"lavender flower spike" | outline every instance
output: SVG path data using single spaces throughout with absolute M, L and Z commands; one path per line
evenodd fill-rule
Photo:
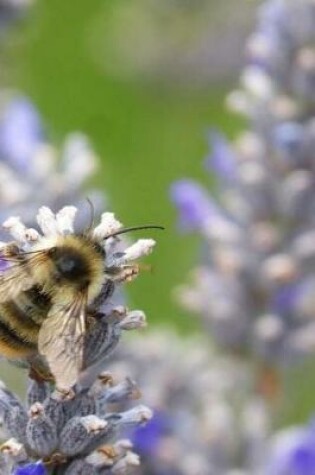
M 313 0 L 266 0 L 259 10 L 257 28 L 249 39 L 246 49 L 248 62 L 240 82 L 240 89 L 229 96 L 228 104 L 248 118 L 248 129 L 229 145 L 220 136 L 215 139 L 213 169 L 219 177 L 215 201 L 209 202 L 209 193 L 200 185 L 186 180 L 173 183 L 171 192 L 179 213 L 179 222 L 186 224 L 186 229 L 199 231 L 203 241 L 202 262 L 191 272 L 191 282 L 178 289 L 177 296 L 184 306 L 200 315 L 205 326 L 220 345 L 258 358 L 266 364 L 285 365 L 315 352 L 314 315 L 315 266 L 314 227 L 315 194 L 314 189 L 315 102 L 315 5 Z
M 81 194 L 81 190 L 87 180 L 95 171 L 98 166 L 98 160 L 87 137 L 81 133 L 76 132 L 68 135 L 60 151 L 55 148 L 47 139 L 39 112 L 31 102 L 22 96 L 15 97 L 10 93 L 4 92 L 4 99 L 0 109 L 0 200 L 1 204 L 0 215 L 1 222 L 12 214 L 23 215 L 23 218 L 28 225 L 34 225 L 33 221 L 36 210 L 43 201 L 46 205 L 58 208 L 70 201 L 82 208 L 79 218 L 80 225 L 86 221 L 90 208 Z M 99 215 L 104 205 L 104 196 L 96 190 L 89 190 L 86 194 L 93 203 L 95 215 Z M 43 198 L 43 188 L 46 192 Z
M 237 475 L 315 475 L 315 424 L 275 432 L 273 419 L 279 422 L 276 412 L 280 409 L 280 419 L 284 418 L 283 410 L 292 407 L 293 398 L 287 397 L 283 383 L 284 367 L 289 370 L 293 363 L 315 354 L 314 296 L 315 292 L 315 54 L 315 0 L 266 0 L 260 4 L 257 26 L 246 45 L 247 66 L 241 75 L 239 89 L 230 94 L 227 101 L 229 107 L 247 118 L 247 129 L 229 144 L 220 136 L 216 136 L 209 167 L 217 180 L 216 193 L 209 207 L 210 190 L 186 179 L 174 183 L 171 189 L 172 199 L 178 209 L 179 223 L 200 234 L 201 242 L 200 259 L 190 274 L 189 281 L 177 289 L 176 295 L 182 305 L 198 315 L 208 336 L 235 364 L 241 361 L 247 365 L 246 374 L 251 381 L 247 392 L 243 381 L 244 411 L 237 424 L 233 423 L 233 397 L 236 393 L 237 384 L 225 404 L 223 395 L 213 400 L 205 377 L 202 386 L 206 394 L 189 398 L 187 394 L 196 373 L 201 374 L 201 366 L 185 378 L 190 382 L 185 387 L 177 364 L 174 376 L 170 376 L 170 345 L 167 351 L 167 361 L 155 392 L 150 385 L 148 393 L 156 396 L 158 415 L 143 431 L 137 430 L 135 439 L 145 455 L 149 473 Z M 185 416 L 189 434 L 202 434 L 207 444 L 204 451 L 201 440 L 189 437 L 187 446 L 181 438 Z M 181 467 L 177 462 L 189 453 L 190 448 L 196 448 L 196 454 Z M 205 417 L 192 416 L 193 409 L 205 402 Z M 171 416 L 167 411 L 171 406 L 175 417 L 169 427 L 163 423 L 163 415 L 170 422 Z M 228 375 L 223 373 L 214 386 L 230 382 Z M 167 392 L 160 390 L 164 375 L 169 383 Z M 186 407 L 176 419 L 181 400 L 186 402 Z M 213 358 L 208 357 L 207 363 L 213 377 Z M 144 394 L 146 387 L 144 376 L 140 384 Z M 174 388 L 175 403 L 168 402 Z M 147 371 L 152 372 L 152 352 L 151 357 Z M 214 427 L 205 427 L 209 421 L 214 423 Z M 294 393 L 303 396 L 300 387 Z M 192 429 L 194 422 L 199 429 Z
M 250 365 L 233 357 L 218 355 L 206 339 L 196 335 L 185 338 L 169 331 L 152 332 L 136 335 L 120 347 L 112 359 L 114 372 L 120 372 L 122 377 L 126 374 L 134 374 L 140 385 L 144 399 L 154 410 L 153 418 L 144 426 L 135 426 L 133 430 L 128 430 L 127 435 L 133 442 L 135 450 L 141 456 L 141 463 L 135 473 L 139 475 L 209 475 L 232 475 L 241 462 L 243 475 L 267 475 L 262 470 L 265 466 L 265 454 L 269 443 L 270 417 L 267 404 L 259 394 L 252 394 L 252 376 L 250 372 Z

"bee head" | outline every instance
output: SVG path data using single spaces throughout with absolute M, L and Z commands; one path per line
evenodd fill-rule
M 70 247 L 63 246 L 61 247 L 53 247 L 48 251 L 48 255 L 53 263 L 57 277 L 60 280 L 71 282 L 75 282 L 85 280 L 89 270 L 86 261 L 80 253 Z M 87 284 L 89 282 L 84 282 Z

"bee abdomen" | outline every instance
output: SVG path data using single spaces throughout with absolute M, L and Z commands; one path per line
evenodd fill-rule
M 41 324 L 46 317 L 51 307 L 51 300 L 49 296 L 43 291 L 43 289 L 37 286 L 35 286 L 30 289 L 22 293 L 17 301 L 19 308 L 27 315 L 28 319 L 34 322 L 38 325 Z
M 0 305 L 0 353 L 1 353 L 8 357 L 16 357 L 36 351 L 39 327 L 33 320 L 29 318 L 27 314 L 20 309 L 15 302 L 11 301 Z
M 28 355 L 36 351 L 36 343 L 32 335 L 29 339 L 23 331 L 24 335 L 18 329 L 13 327 L 3 320 L 3 315 L 1 307 L 0 310 L 0 353 L 9 358 L 17 358 Z

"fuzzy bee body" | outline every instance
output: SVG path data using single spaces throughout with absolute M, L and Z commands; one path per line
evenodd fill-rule
M 155 244 L 153 240 L 140 240 L 122 252 L 116 252 L 117 236 L 133 230 L 153 228 L 161 229 L 161 226 L 145 226 L 125 228 L 117 221 L 112 213 L 103 213 L 99 224 L 93 228 L 93 218 L 90 226 L 83 234 L 74 233 L 74 217 L 77 211 L 75 207 L 66 206 L 54 214 L 48 207 L 41 207 L 37 215 L 37 221 L 42 234 L 31 228 L 26 228 L 18 217 L 9 218 L 3 225 L 13 236 L 15 242 L 0 246 L 0 354 L 12 359 L 27 358 L 31 363 L 45 360 L 58 389 L 67 390 L 77 383 L 80 372 L 84 369 L 84 344 L 89 322 L 92 317 L 98 318 L 102 317 L 101 306 L 113 293 L 116 283 L 130 281 L 138 274 L 139 266 L 129 262 L 149 253 Z
M 68 235 L 41 240 L 31 253 L 18 253 L 14 247 L 10 246 L 3 250 L 4 257 L 10 263 L 0 279 L 0 354 L 12 359 L 31 357 L 37 353 L 40 345 L 44 347 L 54 345 L 58 352 L 59 339 L 65 336 L 62 329 L 64 322 L 69 330 L 68 340 L 70 351 L 76 350 L 79 343 L 79 353 L 82 353 L 82 343 L 78 341 L 84 337 L 86 321 L 89 315 L 93 315 L 93 301 L 101 295 L 103 286 L 106 281 L 104 262 L 105 253 L 102 247 L 97 242 L 86 236 L 80 235 Z M 53 336 L 49 330 L 41 332 L 48 318 L 56 326 Z M 79 323 L 80 328 L 76 330 L 75 325 Z M 65 350 L 64 343 L 60 349 Z M 58 325 L 60 330 L 58 334 Z
M 45 309 L 37 304 L 40 294 L 39 290 L 35 290 L 30 293 L 29 291 L 21 293 L 17 301 L 13 300 L 0 304 L 0 353 L 9 358 L 20 358 L 30 356 L 37 352 L 37 347 L 38 335 L 41 321 L 43 321 L 49 310 L 49 301 L 48 297 Z

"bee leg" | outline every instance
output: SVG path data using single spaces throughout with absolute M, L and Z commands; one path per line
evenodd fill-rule
M 54 378 L 53 375 L 49 372 L 43 372 L 42 369 L 36 368 L 33 366 L 31 366 L 29 372 L 29 378 L 34 380 L 39 383 L 46 382 L 54 382 Z
M 98 319 L 100 318 L 101 314 L 97 313 L 98 312 L 94 312 L 89 314 L 88 313 L 86 320 L 86 330 L 89 331 L 93 329 L 93 328 L 96 324 Z
M 34 380 L 39 383 L 46 382 L 54 382 L 54 378 L 53 376 L 46 365 L 41 361 L 37 358 L 36 357 L 34 358 L 29 360 L 30 365 L 29 372 L 29 378 Z
M 53 395 L 54 399 L 61 401 L 69 401 L 75 398 L 75 392 L 72 388 L 68 389 L 60 388 L 56 387 L 54 393 L 53 391 Z
M 54 452 L 54 453 L 43 459 L 44 464 L 49 468 L 50 467 L 61 465 L 67 462 L 67 457 L 60 452 Z
M 106 269 L 106 274 L 110 276 L 113 281 L 113 282 L 118 283 L 129 282 L 136 278 L 139 274 L 140 268 L 138 264 L 134 264 L 132 265 L 126 264 L 126 265 L 118 267 L 113 266 Z

